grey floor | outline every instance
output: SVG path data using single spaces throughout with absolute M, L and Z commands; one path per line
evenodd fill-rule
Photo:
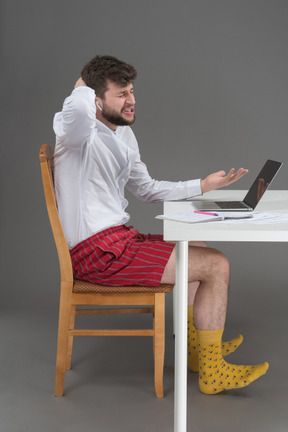
M 0 397 L 0 431 L 7 432 L 61 431 L 74 432 L 79 431 L 120 432 L 173 431 L 173 388 L 174 340 L 172 336 L 172 295 L 167 296 L 165 378 L 165 398 L 157 399 L 154 394 L 153 377 L 152 342 L 150 338 L 79 338 L 75 341 L 72 370 L 66 374 L 64 398 L 53 397 L 55 356 L 56 348 L 58 286 L 51 286 L 49 298 L 42 291 L 35 300 L 35 308 L 25 302 L 21 305 L 16 302 L 2 308 L 0 316 L 1 347 L 0 370 L 1 374 Z M 254 245 L 230 248 L 232 273 L 229 310 L 225 335 L 226 339 L 241 332 L 244 336 L 244 342 L 237 352 L 230 356 L 229 362 L 254 363 L 267 361 L 271 364 L 267 375 L 246 388 L 211 396 L 202 395 L 198 390 L 197 374 L 188 373 L 188 431 L 210 432 L 215 430 L 225 432 L 231 431 L 260 432 L 288 432 L 287 328 L 287 287 L 285 247 L 281 245 L 267 245 L 260 249 Z M 135 316 L 112 318 L 121 327 L 135 325 Z M 103 317 L 94 317 L 95 324 L 106 328 L 110 323 Z M 139 327 L 150 325 L 150 317 L 138 317 Z M 47 288 L 49 283 L 58 282 L 56 277 L 41 284 Z M 249 248 L 249 255 L 242 254 L 245 248 Z

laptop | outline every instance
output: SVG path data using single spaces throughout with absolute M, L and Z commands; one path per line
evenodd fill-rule
M 275 177 L 283 163 L 272 160 L 267 160 L 257 177 L 250 188 L 243 201 L 215 201 L 217 202 L 207 201 L 193 200 L 193 204 L 196 209 L 202 211 L 209 211 L 213 210 L 220 211 L 252 211 L 254 210 Z

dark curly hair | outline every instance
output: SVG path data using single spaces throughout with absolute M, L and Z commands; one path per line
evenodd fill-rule
M 121 61 L 114 57 L 106 55 L 104 56 L 97 55 L 86 64 L 82 70 L 81 76 L 87 86 L 93 88 L 97 96 L 104 100 L 105 94 L 108 88 L 107 80 L 110 80 L 114 83 L 124 87 L 126 86 L 136 78 L 137 72 L 133 66 Z

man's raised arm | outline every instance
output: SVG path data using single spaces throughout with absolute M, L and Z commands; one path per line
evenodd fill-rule
M 62 111 L 55 115 L 53 127 L 59 144 L 70 148 L 80 146 L 87 142 L 91 134 L 91 130 L 95 127 L 96 121 L 96 115 L 95 94 L 94 90 L 86 86 L 82 78 L 78 79 L 70 96 L 65 99 L 63 106 Z

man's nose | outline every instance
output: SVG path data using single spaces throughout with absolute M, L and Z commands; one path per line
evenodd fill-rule
M 126 100 L 126 102 L 132 105 L 134 105 L 136 102 L 134 94 L 130 94 Z

